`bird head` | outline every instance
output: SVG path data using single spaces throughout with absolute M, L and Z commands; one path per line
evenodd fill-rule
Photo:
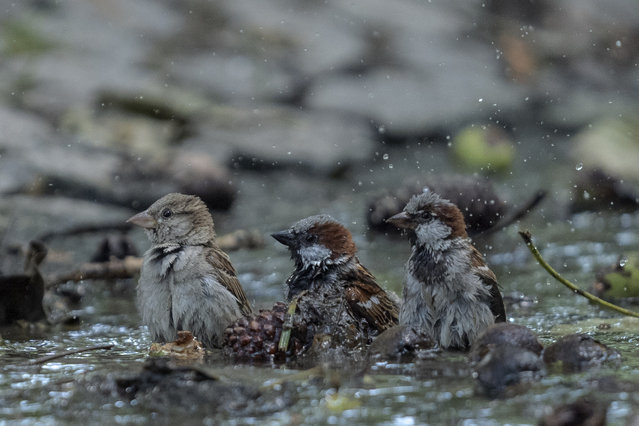
M 313 267 L 327 267 L 331 265 L 343 264 L 355 255 L 357 249 L 350 233 L 345 227 L 327 215 L 318 215 L 303 219 L 294 224 L 291 228 L 272 234 L 273 238 L 288 247 L 298 269 L 305 269 Z
M 466 227 L 463 216 L 457 206 L 433 192 L 426 192 L 413 196 L 406 205 L 403 211 L 385 220 L 398 227 L 414 232 L 417 243 L 421 245 L 432 244 L 442 240 L 451 240 L 460 237 L 467 237 Z
M 213 220 L 204 202 L 198 196 L 175 193 L 170 193 L 153 203 L 150 207 L 128 219 L 127 221 L 145 229 L 146 233 L 153 244 L 208 245 L 215 236 Z

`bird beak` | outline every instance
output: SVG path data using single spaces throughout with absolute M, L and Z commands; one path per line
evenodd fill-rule
M 146 210 L 139 213 L 129 218 L 126 222 L 139 226 L 146 229 L 152 229 L 157 226 L 157 222 Z
M 386 219 L 385 222 L 390 223 L 400 228 L 404 228 L 413 229 L 414 227 L 414 222 L 410 214 L 403 211 L 398 213 L 391 217 Z
M 294 241 L 294 237 L 293 235 L 290 231 L 286 230 L 285 231 L 281 231 L 271 234 L 272 237 L 282 244 L 287 246 L 291 246 Z

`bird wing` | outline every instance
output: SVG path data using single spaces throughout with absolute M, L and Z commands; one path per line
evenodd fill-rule
M 497 280 L 496 276 L 485 263 L 484 259 L 480 252 L 474 247 L 472 247 L 471 254 L 471 263 L 475 270 L 477 275 L 485 286 L 489 289 L 490 297 L 489 305 L 492 313 L 495 317 L 495 322 L 506 322 L 506 317 L 505 308 Z
M 212 250 L 207 253 L 207 260 L 209 264 L 213 266 L 213 272 L 219 283 L 225 286 L 235 297 L 241 310 L 244 315 L 249 315 L 253 312 L 251 306 L 239 281 L 235 270 L 227 254 L 220 250 L 212 251 Z
M 358 266 L 353 276 L 347 277 L 346 281 L 348 284 L 345 289 L 345 296 L 350 307 L 355 314 L 366 319 L 369 324 L 380 332 L 398 324 L 399 306 L 392 296 L 377 284 L 374 277 L 365 267 L 358 263 Z

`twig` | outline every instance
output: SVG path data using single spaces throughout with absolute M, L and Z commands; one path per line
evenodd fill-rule
M 111 344 L 105 344 L 101 345 L 98 345 L 85 348 L 81 348 L 72 350 L 65 351 L 60 353 L 46 356 L 30 360 L 28 363 L 30 365 L 42 364 L 50 361 L 70 355 L 81 353 L 89 351 L 100 350 L 109 350 L 115 345 Z
M 122 260 L 113 260 L 108 262 L 90 263 L 86 263 L 81 265 L 75 270 L 49 274 L 45 279 L 46 287 L 50 288 L 68 281 L 78 281 L 90 279 L 124 279 L 133 277 L 140 271 L 142 264 L 142 258 L 129 256 Z
M 581 289 L 563 277 L 546 262 L 542 257 L 540 253 L 533 243 L 531 233 L 528 231 L 519 231 L 519 233 L 527 245 L 532 254 L 542 267 L 552 276 L 561 283 L 570 289 L 574 292 L 603 307 L 620 313 L 628 316 L 639 317 L 639 313 L 626 309 L 606 301 L 588 292 Z
M 292 299 L 288 307 L 287 313 L 283 324 L 282 331 L 278 345 L 278 350 L 283 351 L 287 351 L 290 339 L 291 331 L 293 327 L 293 319 L 295 312 L 297 308 L 297 303 L 301 296 L 302 296 L 308 291 L 305 290 Z
M 496 225 L 490 228 L 483 232 L 480 232 L 480 235 L 488 235 L 505 228 L 512 224 L 518 220 L 524 217 L 533 209 L 545 198 L 546 194 L 545 190 L 538 190 L 531 199 L 526 202 L 522 207 L 517 210 L 511 215 L 507 216 L 502 220 L 497 222 Z
M 116 259 L 105 262 L 90 262 L 79 265 L 76 269 L 69 271 L 54 272 L 45 277 L 46 287 L 50 288 L 69 281 L 77 282 L 82 280 L 95 279 L 124 279 L 131 278 L 137 275 L 142 267 L 143 259 L 139 257 L 132 256 L 128 256 L 122 260 Z M 262 236 L 258 231 L 239 230 L 225 235 L 218 238 L 219 247 L 223 250 L 229 251 L 237 250 L 241 248 L 256 248 L 261 247 L 264 243 Z M 102 229 L 98 227 L 94 229 Z
M 79 225 L 57 231 L 51 231 L 43 234 L 38 237 L 39 240 L 46 242 L 57 237 L 74 236 L 90 233 L 101 233 L 107 231 L 112 231 L 127 232 L 134 226 L 129 223 L 123 222 L 117 222 L 113 223 L 92 224 L 86 225 Z

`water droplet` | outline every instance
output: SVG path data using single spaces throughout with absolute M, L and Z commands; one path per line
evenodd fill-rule
M 479 98 L 478 101 L 479 103 L 483 102 L 483 98 Z
M 394 167 L 392 163 L 391 162 L 388 166 L 389 169 L 393 169 L 393 167 Z
M 581 171 L 583 168 L 583 164 L 584 163 L 580 162 L 576 165 L 575 169 L 578 171 Z
M 618 261 L 619 267 L 624 268 L 628 262 L 628 258 L 626 256 L 622 256 Z
M 615 47 L 620 47 L 622 46 L 622 42 L 619 40 L 617 40 L 615 44 L 617 46 Z
M 589 200 L 590 198 L 590 194 L 588 193 L 589 192 L 584 190 L 583 194 L 583 198 L 586 200 Z
M 378 133 L 383 134 L 385 133 L 385 126 L 382 125 L 378 127 Z
M 384 159 L 382 160 L 387 160 L 389 159 L 389 155 L 390 154 L 386 153 L 384 154 L 383 154 L 382 158 Z

